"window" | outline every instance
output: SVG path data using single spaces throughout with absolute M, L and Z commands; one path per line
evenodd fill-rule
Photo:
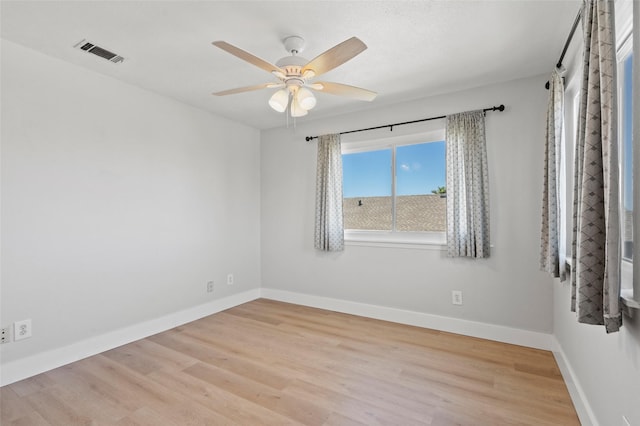
M 343 202 L 345 237 L 346 241 L 393 243 L 444 244 L 446 227 L 446 166 L 444 131 L 429 134 L 360 144 L 355 146 L 343 143 Z
M 623 210 L 623 247 L 622 254 L 624 259 L 629 260 L 633 260 L 633 234 L 632 230 L 633 220 L 633 155 L 632 131 L 632 55 L 630 52 L 621 63 L 621 73 L 623 74 L 621 79 L 620 110 L 620 118 L 621 122 L 620 131 L 621 173 L 623 178 L 621 183 Z
M 631 36 L 618 52 L 619 92 L 619 141 L 620 163 L 621 234 L 622 240 L 621 251 L 622 263 L 621 267 L 622 289 L 623 294 L 630 291 L 630 296 L 633 296 L 633 256 L 634 252 L 633 229 L 634 206 L 633 197 L 633 169 L 632 110 L 632 76 L 633 58 L 631 46 Z
M 377 230 L 391 231 L 393 227 L 392 207 L 392 149 L 383 149 L 347 154 L 343 154 L 343 203 L 344 225 L 345 229 Z
M 640 309 L 640 287 L 633 288 L 633 269 L 634 243 L 633 238 L 634 214 L 633 189 L 633 156 L 639 156 L 637 145 L 634 153 L 632 136 L 633 127 L 632 98 L 633 94 L 632 79 L 633 58 L 632 47 L 633 30 L 632 19 L 634 2 L 618 1 L 615 6 L 616 14 L 616 38 L 619 42 L 617 48 L 618 90 L 618 122 L 620 180 L 619 185 L 621 253 L 621 294 L 624 304 L 630 307 Z M 566 167 L 562 175 L 568 189 L 573 187 L 574 152 L 579 116 L 581 69 L 576 69 L 570 76 L 566 91 L 568 102 L 565 110 L 566 124 L 565 133 L 568 137 L 564 152 Z M 572 190 L 570 189 L 565 194 L 564 202 L 566 223 L 572 224 Z M 567 259 L 572 258 L 570 253 L 572 236 L 570 231 L 566 235 L 567 251 Z M 638 169 L 635 173 L 637 179 Z

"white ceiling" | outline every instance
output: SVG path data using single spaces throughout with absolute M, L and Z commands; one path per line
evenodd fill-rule
M 300 56 L 310 59 L 354 35 L 368 44 L 368 49 L 348 62 L 322 76 L 321 80 L 349 84 L 379 92 L 373 103 L 351 100 L 323 93 L 317 94 L 318 104 L 303 121 L 366 108 L 373 108 L 406 100 L 550 72 L 558 58 L 580 5 L 580 0 L 410 1 L 28 1 L 1 1 L 1 33 L 4 38 L 58 58 L 260 129 L 285 126 L 285 117 L 268 107 L 267 101 L 275 88 L 217 98 L 211 92 L 274 81 L 275 77 L 213 46 L 211 41 L 224 40 L 272 63 L 287 54 L 280 40 L 290 35 L 301 35 L 306 41 L 306 49 Z M 125 57 L 124 63 L 115 64 L 72 47 L 83 38 Z

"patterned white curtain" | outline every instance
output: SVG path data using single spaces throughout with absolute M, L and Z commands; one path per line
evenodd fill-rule
M 317 160 L 316 189 L 315 245 L 316 249 L 324 251 L 340 251 L 344 249 L 343 211 L 342 172 L 342 160 L 340 134 L 320 135 L 318 139 Z
M 622 323 L 621 307 L 619 301 L 620 284 L 619 209 L 617 130 L 616 61 L 613 1 L 587 0 L 583 7 L 583 34 L 584 38 L 583 73 L 575 158 L 572 272 L 571 276 L 572 292 L 572 310 L 577 312 L 578 321 L 583 323 L 604 325 L 607 333 L 618 331 Z
M 561 281 L 566 281 L 565 256 L 565 251 L 562 237 L 564 233 L 563 224 L 563 215 L 560 208 L 559 197 L 561 184 L 560 180 L 562 139 L 564 134 L 564 83 L 561 75 L 556 68 L 550 78 L 548 107 L 547 112 L 545 147 L 543 200 L 542 215 L 541 244 L 540 265 L 541 269 L 548 272 L 554 277 L 559 277 Z
M 490 254 L 488 172 L 485 138 L 485 127 L 484 112 L 480 110 L 447 116 L 446 123 L 447 169 L 446 187 L 447 191 L 447 234 L 448 256 L 455 257 L 487 258 Z

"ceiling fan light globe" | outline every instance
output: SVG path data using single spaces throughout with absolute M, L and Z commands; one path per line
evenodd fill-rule
M 302 72 L 302 77 L 305 79 L 310 79 L 314 77 L 315 77 L 316 74 L 314 70 L 310 69 L 307 69 Z
M 308 114 L 308 111 L 300 106 L 299 101 L 298 103 L 297 98 L 293 98 L 291 104 L 290 109 L 290 113 L 291 117 L 300 117 L 304 116 Z
M 315 97 L 312 92 L 308 89 L 304 87 L 300 87 L 296 93 L 296 100 L 299 106 L 305 110 L 309 110 L 313 109 L 316 105 L 317 101 Z
M 280 89 L 274 93 L 271 97 L 268 102 L 271 108 L 278 112 L 284 112 L 287 108 L 289 100 L 289 93 L 287 89 Z

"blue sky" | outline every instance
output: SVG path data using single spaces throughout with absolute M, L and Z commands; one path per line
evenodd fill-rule
M 440 186 L 445 186 L 445 143 L 441 141 L 432 143 L 401 146 L 396 148 L 397 195 L 406 195 L 429 194 Z M 377 150 L 343 155 L 343 194 L 345 198 L 380 196 L 390 196 L 392 182 L 391 169 L 392 149 Z

